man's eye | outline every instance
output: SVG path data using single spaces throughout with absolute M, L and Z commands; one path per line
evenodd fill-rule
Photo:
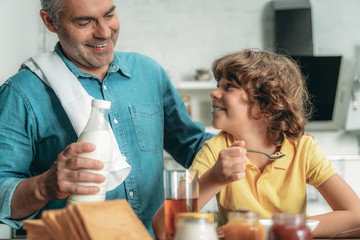
M 82 21 L 77 24 L 80 26 L 86 26 L 91 22 L 89 21 Z
M 108 14 L 107 13 L 106 18 L 112 18 L 114 15 L 114 13 L 110 13 L 112 14 Z

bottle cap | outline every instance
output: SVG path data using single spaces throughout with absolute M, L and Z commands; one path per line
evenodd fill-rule
M 97 99 L 92 99 L 92 106 L 93 106 L 106 109 L 110 109 L 111 103 L 110 101 L 101 100 Z

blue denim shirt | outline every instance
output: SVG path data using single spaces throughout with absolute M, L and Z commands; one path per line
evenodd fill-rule
M 86 91 L 95 98 L 111 101 L 111 108 L 109 114 L 109 121 L 121 151 L 125 156 L 132 169 L 125 182 L 112 191 L 107 192 L 106 199 L 127 199 L 138 217 L 142 220 L 149 232 L 153 235 L 151 224 L 153 215 L 164 200 L 163 189 L 163 148 L 179 162 L 184 167 L 190 166 L 197 152 L 201 148 L 204 141 L 213 136 L 204 132 L 204 126 L 191 120 L 179 95 L 161 66 L 151 59 L 136 53 L 117 52 L 103 81 L 80 70 L 75 64 L 65 57 L 58 42 L 55 50 L 78 79 Z M 10 204 L 13 193 L 18 184 L 24 179 L 41 174 L 50 168 L 60 152 L 71 143 L 77 141 L 77 136 L 66 114 L 54 92 L 28 69 L 22 69 L 3 84 L 0 89 L 0 221 L 18 229 L 23 222 L 10 219 Z M 49 202 L 43 209 L 65 208 L 66 199 Z M 40 217 L 40 210 L 28 218 Z

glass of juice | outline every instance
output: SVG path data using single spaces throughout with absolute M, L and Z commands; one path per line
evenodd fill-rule
M 166 235 L 167 239 L 172 240 L 174 239 L 175 234 L 177 226 L 177 221 L 176 216 L 178 213 L 189 212 L 199 212 L 199 202 L 198 204 L 199 194 L 198 171 L 194 170 L 182 169 L 184 170 L 164 170 L 164 185 L 165 201 L 164 205 L 165 213 L 165 219 Z

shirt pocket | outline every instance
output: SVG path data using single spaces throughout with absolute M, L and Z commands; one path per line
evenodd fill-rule
M 130 111 L 133 124 L 137 138 L 139 146 L 141 150 L 148 151 L 157 152 L 162 151 L 163 145 L 162 146 L 163 138 L 163 127 L 161 115 L 160 105 L 156 103 L 146 103 L 148 104 L 143 104 L 129 105 L 129 109 Z

